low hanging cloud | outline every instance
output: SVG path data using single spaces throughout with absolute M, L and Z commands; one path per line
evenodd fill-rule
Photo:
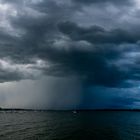
M 43 69 L 44 65 L 46 68 L 46 66 L 45 62 L 41 61 L 42 60 L 37 60 L 37 61 L 31 64 L 16 64 L 12 62 L 11 62 L 8 60 L 0 60 L 0 68 L 1 66 L 0 73 L 0 82 L 2 83 L 6 81 L 17 81 L 25 79 L 34 79 L 42 75 L 41 71 L 38 69 Z

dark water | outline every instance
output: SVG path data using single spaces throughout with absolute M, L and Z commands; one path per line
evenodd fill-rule
M 0 140 L 83 140 L 81 139 L 90 140 L 140 140 L 140 112 L 79 112 L 75 114 L 70 111 L 71 112 L 21 112 L 13 113 L 15 112 L 8 113 L 4 112 L 0 112 Z

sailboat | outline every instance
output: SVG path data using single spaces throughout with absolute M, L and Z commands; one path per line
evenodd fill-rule
M 72 112 L 75 114 L 78 112 L 75 110 Z

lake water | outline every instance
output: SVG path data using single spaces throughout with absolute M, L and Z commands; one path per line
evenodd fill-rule
M 72 113 L 71 111 L 60 111 L 36 112 L 24 112 L 20 111 L 22 112 L 0 112 L 0 140 L 83 140 L 81 139 L 90 140 L 140 140 L 140 112 L 118 112 L 120 111 L 114 112 L 93 112 L 89 111 L 89 112 L 84 111 L 76 113 Z

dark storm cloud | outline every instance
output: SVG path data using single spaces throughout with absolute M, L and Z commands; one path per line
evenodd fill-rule
M 103 44 L 107 43 L 109 44 L 113 43 L 113 44 L 130 43 L 135 43 L 139 40 L 140 36 L 139 34 L 137 35 L 136 33 L 135 36 L 132 32 L 126 31 L 122 29 L 115 29 L 108 31 L 103 28 L 98 26 L 94 26 L 87 28 L 78 27 L 76 24 L 69 22 L 64 22 L 66 23 L 61 23 L 59 26 L 60 31 L 69 36 L 74 40 L 78 41 L 81 40 L 85 40 L 93 44 Z
M 127 64 L 127 71 L 119 61 L 124 60 L 129 61 L 129 58 L 123 58 L 124 53 L 130 52 L 134 47 L 134 52 L 139 51 L 138 47 L 139 45 L 138 41 L 140 37 L 139 33 L 135 33 L 135 31 L 128 31 L 124 29 L 120 28 L 107 29 L 103 27 L 95 25 L 88 27 L 82 27 L 78 25 L 75 21 L 71 21 L 74 14 L 80 11 L 80 5 L 78 6 L 76 2 L 83 3 L 102 3 L 102 1 L 93 1 L 89 0 L 87 1 L 73 0 L 73 3 L 64 2 L 64 1 L 59 2 L 54 0 L 42 1 L 35 1 L 29 2 L 26 0 L 21 2 L 10 1 L 6 0 L 8 1 L 3 1 L 3 4 L 7 4 L 11 6 L 11 14 L 9 12 L 6 16 L 6 19 L 9 19 L 4 22 L 12 32 L 8 31 L 8 33 L 1 31 L 0 45 L 0 55 L 1 59 L 5 58 L 11 59 L 13 63 L 18 65 L 23 64 L 25 65 L 26 71 L 36 69 L 34 70 L 40 71 L 44 74 L 48 75 L 59 76 L 59 77 L 64 76 L 75 75 L 79 77 L 83 80 L 83 82 L 89 85 L 100 85 L 110 87 L 123 86 L 124 81 L 139 79 L 138 73 L 139 67 L 134 68 L 135 62 L 131 65 Z M 14 73 L 10 73 L 8 70 L 9 78 L 7 80 L 7 71 L 3 72 L 2 82 L 5 76 L 5 81 L 21 79 L 24 79 L 24 71 L 14 69 Z M 119 1 L 107 0 L 103 2 L 111 3 L 123 5 L 130 4 L 129 1 Z M 43 67 L 33 61 L 38 59 L 44 61 L 45 66 Z M 27 64 L 35 64 L 31 69 L 26 68 Z M 19 77 L 15 76 L 16 71 L 23 76 Z M 49 67 L 45 65 L 49 63 Z M 133 46 L 129 46 L 130 43 Z M 8 68 L 10 69 L 11 65 Z M 10 24 L 11 27 L 8 26 Z
M 93 50 L 88 52 L 82 52 L 80 51 L 71 53 L 72 58 L 69 58 L 69 65 L 73 70 L 77 71 L 77 73 L 85 76 L 88 83 L 88 84 L 108 86 L 112 87 L 115 86 L 122 86 L 127 87 L 130 85 L 123 82 L 126 80 L 134 79 L 133 80 L 139 79 L 139 65 L 135 63 L 136 64 L 129 65 L 129 63 L 126 67 L 130 70 L 124 70 L 119 67 L 116 66 L 117 60 L 121 58 L 125 52 L 129 52 L 133 51 L 131 47 L 134 49 L 135 47 L 139 52 L 139 48 L 132 45 L 129 49 L 126 45 L 123 44 L 135 44 L 140 45 L 136 42 L 139 41 L 139 35 L 134 33 L 119 29 L 115 29 L 110 31 L 105 31 L 102 27 L 94 26 L 87 28 L 78 27 L 75 23 L 66 22 L 58 25 L 61 32 L 62 32 L 67 35 L 73 40 L 77 41 L 84 40 L 91 43 L 93 48 Z M 109 64 L 112 60 L 114 63 Z M 124 49 L 120 48 L 124 45 Z M 137 71 L 136 69 L 135 67 L 137 67 Z
M 128 4 L 126 5 L 133 3 L 129 0 L 122 0 L 124 1 L 120 0 L 115 1 L 117 0 L 74 0 L 72 1 L 84 4 L 89 4 L 102 3 L 109 3 L 122 5 L 123 4 Z
M 62 9 L 62 6 L 57 5 L 54 1 L 43 1 L 38 4 L 28 4 L 27 0 L 26 2 L 25 0 L 25 7 L 23 6 L 24 4 L 21 4 L 20 7 L 17 7 L 17 12 L 18 10 L 16 17 L 12 17 L 10 20 L 11 24 L 13 28 L 21 30 L 24 32 L 21 38 L 17 38 L 16 43 L 14 46 L 15 47 L 15 51 L 19 51 L 20 54 L 18 60 L 21 61 L 20 59 L 24 59 L 27 55 L 30 59 L 30 57 L 47 57 L 46 53 L 50 53 L 46 51 L 52 50 L 49 47 L 53 46 L 51 45 L 52 41 L 59 36 L 59 33 L 56 28 L 57 21 L 58 22 L 60 21 L 68 18 L 66 17 L 71 15 L 70 11 L 72 10 L 71 7 L 68 8 L 70 8 L 69 10 L 65 9 Z M 16 57 L 18 57 L 18 55 L 13 54 L 13 58 Z M 30 9 L 26 9 L 26 5 L 28 8 Z
M 1 106 L 8 107 L 17 107 L 57 109 L 69 109 L 78 108 L 82 109 L 105 108 L 114 108 L 139 107 L 140 63 L 140 34 L 139 25 L 140 21 L 139 14 L 139 2 L 136 0 L 134 1 L 126 0 L 52 0 L 0 0 L 0 84 L 0 91 Z

